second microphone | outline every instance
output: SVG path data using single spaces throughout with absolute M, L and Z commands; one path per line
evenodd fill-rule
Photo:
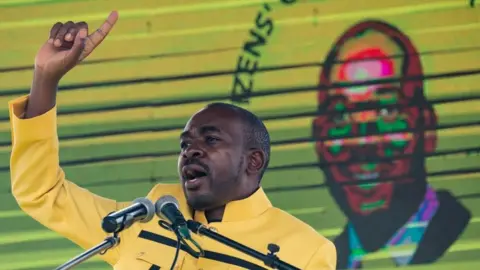
M 166 195 L 159 198 L 155 204 L 155 211 L 158 217 L 165 220 L 169 221 L 173 230 L 179 233 L 183 238 L 187 239 L 191 239 L 190 231 L 187 226 L 187 223 L 183 215 L 179 209 L 179 204 L 175 197 L 170 195 Z

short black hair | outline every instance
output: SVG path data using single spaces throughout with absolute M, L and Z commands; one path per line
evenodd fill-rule
M 215 103 L 211 103 L 206 106 L 208 108 L 216 107 L 229 109 L 235 112 L 245 124 L 244 135 L 246 138 L 246 143 L 245 147 L 252 148 L 260 148 L 264 152 L 265 156 L 265 163 L 263 167 L 259 177 L 259 182 L 262 178 L 268 166 L 270 158 L 270 138 L 269 133 L 266 127 L 262 121 L 253 113 L 245 109 L 235 105 L 227 103 L 217 102 Z

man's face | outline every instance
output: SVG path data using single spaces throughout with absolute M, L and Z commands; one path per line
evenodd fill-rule
M 409 106 L 409 101 L 404 95 L 399 82 L 381 84 L 362 86 L 351 86 L 329 90 L 326 100 L 320 100 L 327 113 L 314 120 L 314 134 L 319 140 L 316 145 L 316 149 L 323 162 L 329 163 L 325 169 L 327 176 L 337 184 L 356 181 L 356 185 L 343 185 L 342 189 L 345 194 L 349 208 L 357 215 L 367 215 L 375 211 L 389 208 L 395 187 L 413 181 L 409 175 L 412 164 L 411 158 L 395 158 L 413 153 L 420 135 L 410 132 L 415 127 L 420 114 L 420 108 Z M 352 83 L 370 80 L 397 78 L 401 77 L 402 57 L 391 59 L 390 55 L 401 55 L 401 49 L 386 36 L 377 32 L 371 32 L 346 42 L 339 52 L 338 59 L 340 63 L 335 64 L 330 73 L 331 83 Z M 383 179 L 396 178 L 393 182 L 379 182 L 361 183 L 363 181 Z M 343 112 L 346 110 L 357 110 L 353 112 Z M 387 107 L 390 105 L 400 105 L 395 107 Z
M 202 110 L 193 116 L 186 125 L 180 139 L 181 150 L 178 162 L 178 168 L 181 181 L 187 200 L 190 206 L 198 210 L 206 210 L 224 205 L 236 197 L 239 187 L 238 183 L 244 175 L 243 161 L 243 132 L 242 123 L 232 110 L 221 108 L 210 108 Z

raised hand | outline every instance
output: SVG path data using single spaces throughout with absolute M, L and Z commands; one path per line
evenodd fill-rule
M 105 38 L 109 33 L 115 24 L 118 18 L 118 13 L 114 10 L 99 28 L 89 35 L 87 23 L 83 22 L 74 23 L 70 21 L 66 23 L 56 23 L 51 29 L 49 38 L 42 46 L 38 52 L 35 59 L 35 66 L 33 82 L 29 97 L 25 110 L 24 118 L 32 118 L 43 114 L 52 109 L 56 103 L 56 93 L 60 79 L 71 69 L 93 52 L 93 51 Z
M 115 24 L 118 18 L 118 13 L 114 10 L 99 28 L 89 35 L 88 32 L 88 24 L 84 22 L 75 23 L 71 21 L 64 23 L 57 22 L 50 30 L 50 36 L 47 42 L 45 42 L 38 52 L 35 59 L 35 67 L 36 71 L 41 72 L 42 76 L 46 76 L 58 80 L 66 74 L 70 70 L 89 55 L 105 38 L 109 33 Z

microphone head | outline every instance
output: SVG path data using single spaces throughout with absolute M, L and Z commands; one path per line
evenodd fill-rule
M 147 209 L 147 213 L 145 217 L 143 219 L 139 220 L 139 222 L 144 223 L 149 222 L 153 217 L 155 213 L 155 206 L 149 199 L 141 197 L 142 198 L 138 198 L 133 201 L 133 204 L 137 203 L 141 204 Z
M 119 228 L 119 226 L 115 219 L 109 216 L 107 216 L 102 220 L 102 224 L 101 225 L 103 230 L 108 233 L 112 233 L 116 232 Z
M 163 211 L 164 207 L 170 204 L 173 204 L 178 210 L 179 208 L 179 204 L 176 198 L 170 195 L 167 195 L 160 197 L 155 204 L 155 209 L 156 215 L 162 219 L 166 220 L 170 220 L 163 214 Z

